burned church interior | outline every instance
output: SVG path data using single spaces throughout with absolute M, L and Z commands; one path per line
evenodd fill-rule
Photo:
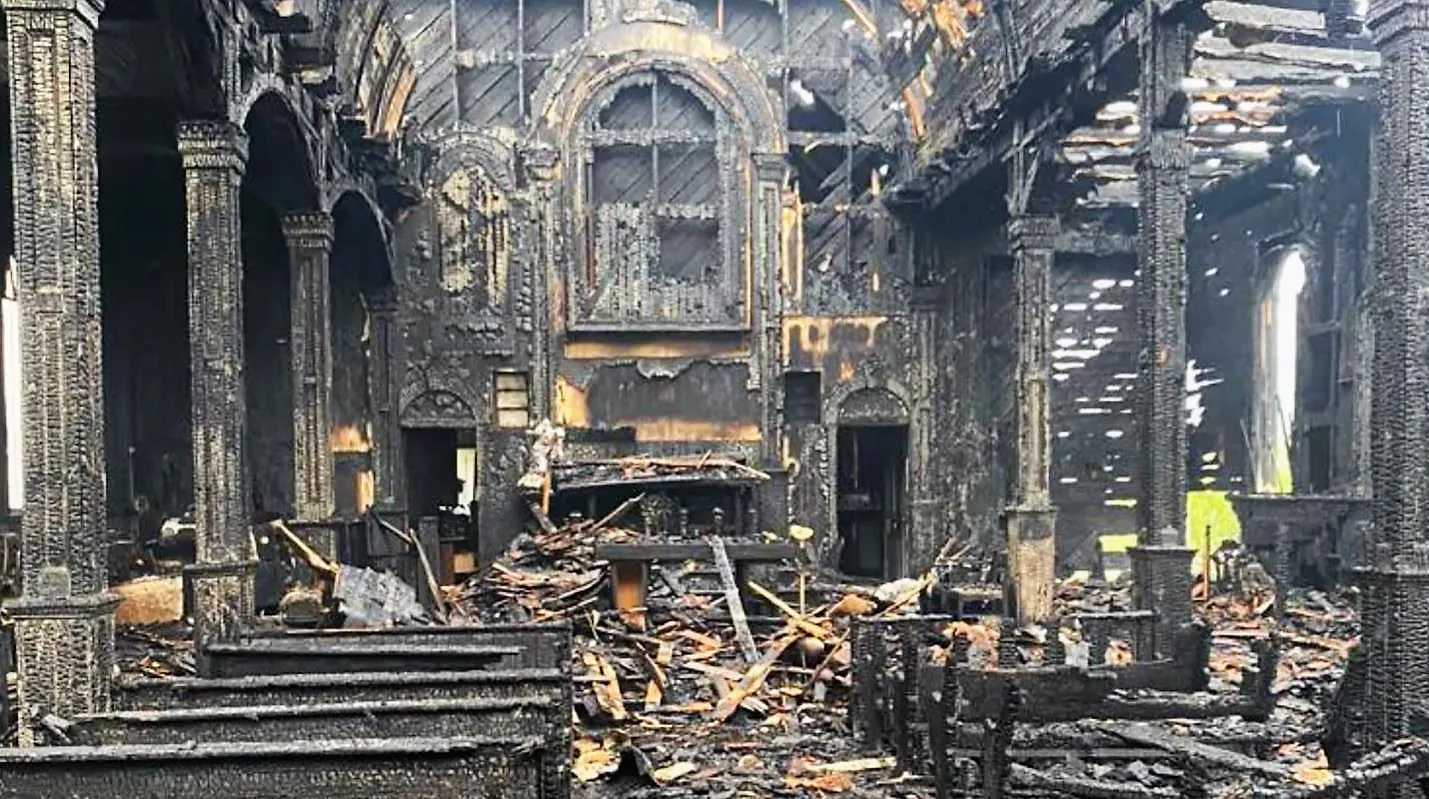
M 1429 791 L 1429 392 L 1429 4 L 1424 0 L 0 0 L 4 21 L 0 302 L 0 798 L 155 796 L 596 799 L 606 797 L 869 797 L 1017 799 L 1414 799 Z

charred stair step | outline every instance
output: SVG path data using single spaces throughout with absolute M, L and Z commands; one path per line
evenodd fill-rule
M 426 699 L 501 699 L 526 696 L 557 696 L 569 704 L 570 668 L 568 663 L 565 668 L 430 672 L 390 672 L 270 675 L 235 678 L 121 679 L 116 682 L 112 700 L 117 710 L 157 711 L 188 708 L 196 709 L 264 705 L 287 705 L 374 701 L 412 701 Z
M 329 799 L 340 796 L 378 796 L 398 799 L 556 799 L 569 794 L 568 777 L 553 771 L 541 739 L 532 737 L 483 736 L 448 739 L 414 738 L 321 739 L 284 742 L 207 743 L 174 745 L 74 746 L 0 750 L 0 799 L 31 799 L 42 796 L 64 796 L 73 799 L 112 799 L 117 796 L 215 795 L 231 799 Z
M 450 671 L 502 666 L 504 661 L 520 660 L 522 647 L 453 643 L 441 641 L 415 642 L 368 640 L 337 641 L 290 638 L 253 638 L 235 643 L 213 643 L 204 648 L 204 673 L 213 677 L 237 677 L 280 674 L 392 671 Z
M 569 623 L 511 624 L 402 627 L 385 629 L 291 630 L 280 628 L 257 629 L 245 633 L 244 640 L 273 640 L 319 642 L 338 644 L 408 644 L 420 646 L 452 645 L 514 647 L 521 651 L 518 655 L 503 657 L 499 665 L 504 668 L 562 667 L 569 662 L 571 649 L 571 628 Z
M 318 737 L 341 739 L 420 737 L 425 738 L 454 738 L 498 734 L 507 736 L 545 738 L 564 721 L 560 694 L 492 698 L 353 701 L 335 703 L 264 705 L 172 709 L 155 711 L 120 711 L 79 717 L 70 738 L 77 744 L 96 746 L 181 744 L 187 742 L 264 742 L 309 740 Z

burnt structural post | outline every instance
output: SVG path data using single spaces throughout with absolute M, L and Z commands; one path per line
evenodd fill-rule
M 375 504 L 379 511 L 390 511 L 404 508 L 406 504 L 405 473 L 402 450 L 402 435 L 398 416 L 399 390 L 396 381 L 400 363 L 398 316 L 398 295 L 395 286 L 388 286 L 369 295 L 367 299 L 370 326 L 368 358 L 371 366 L 368 372 L 370 405 L 374 418 L 372 464 L 375 487 Z
M 199 642 L 232 638 L 251 617 L 256 556 L 251 537 L 252 504 L 246 439 L 245 362 L 243 326 L 243 264 L 240 240 L 240 191 L 247 158 L 247 136 L 231 122 L 181 122 L 178 131 L 178 146 L 185 174 L 189 268 L 189 317 L 196 532 L 196 563 L 188 569 L 193 584 L 195 635 Z
M 1429 666 L 1422 654 L 1429 641 L 1429 472 L 1429 351 L 1429 188 L 1429 7 L 1425 0 L 1375 0 L 1367 21 L 1381 55 L 1379 90 L 1380 126 L 1374 148 L 1372 323 L 1374 331 L 1371 371 L 1370 452 L 1373 536 L 1365 567 L 1357 575 L 1364 591 L 1361 647 L 1365 648 L 1366 672 L 1362 696 L 1355 699 L 1363 714 L 1363 743 L 1373 747 L 1410 733 L 1410 719 L 1419 713 L 1412 698 L 1429 687 Z M 1425 795 L 1417 787 L 1404 783 L 1377 795 L 1412 798 Z
M 1139 356 L 1138 383 L 1135 410 L 1139 433 L 1140 496 L 1137 503 L 1140 543 L 1131 552 L 1136 607 L 1158 612 L 1154 648 L 1162 656 L 1170 656 L 1176 630 L 1191 621 L 1191 563 L 1194 551 L 1184 545 L 1186 508 L 1188 442 L 1184 412 L 1186 373 L 1186 216 L 1191 155 L 1187 125 L 1189 101 L 1182 83 L 1189 70 L 1193 32 L 1186 19 L 1164 15 L 1151 21 L 1142 44 L 1140 71 L 1140 140 L 1137 153 L 1139 274 L 1135 299 Z
M 1059 223 L 1056 215 L 1015 215 L 1008 225 L 1009 246 L 1012 252 L 1016 298 L 1016 461 L 1011 501 L 1004 514 L 1009 561 L 1008 612 L 1020 624 L 1039 623 L 1051 618 L 1056 559 L 1055 536 L 1055 512 L 1050 495 L 1049 351 L 1050 347 L 1049 303 L 1051 278 Z
M 294 472 L 294 508 L 300 521 L 321 521 L 331 518 L 334 512 L 334 466 L 330 422 L 333 367 L 329 263 L 333 240 L 333 219 L 327 212 L 301 212 L 285 215 L 282 225 L 290 257 L 291 299 L 290 348 L 293 392 Z M 331 558 L 335 553 L 331 534 L 317 534 L 310 543 Z
M 103 0 L 3 0 L 7 30 L 15 209 L 14 228 L 22 334 L 21 343 L 25 510 L 22 523 L 22 597 L 6 606 L 15 623 L 20 695 L 20 744 L 40 743 L 33 726 L 36 712 L 68 717 L 109 707 L 115 599 L 108 591 L 105 531 L 104 426 L 101 385 L 101 331 L 94 41 Z

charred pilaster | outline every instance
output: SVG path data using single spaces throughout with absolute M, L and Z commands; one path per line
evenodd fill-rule
M 318 212 L 301 212 L 287 215 L 283 220 L 283 231 L 290 257 L 291 293 L 291 317 L 290 344 L 293 393 L 294 471 L 294 504 L 297 517 L 306 522 L 330 518 L 334 511 L 333 470 L 330 417 L 332 385 L 332 331 L 330 307 L 329 260 L 333 239 L 333 221 L 329 214 Z M 333 541 L 313 541 L 322 552 L 332 555 Z
M 373 465 L 376 494 L 375 500 L 379 510 L 404 508 L 406 496 L 399 411 L 399 389 L 397 379 L 402 361 L 398 346 L 400 335 L 397 318 L 398 297 L 395 287 L 390 286 L 367 297 L 370 323 L 369 348 L 369 391 L 374 418 Z
M 750 387 L 758 391 L 762 413 L 761 456 L 765 466 L 777 465 L 781 451 L 782 419 L 782 400 L 779 375 L 783 300 L 780 285 L 780 270 L 782 194 L 787 165 L 782 154 L 755 155 L 757 201 L 753 232 L 756 283 L 754 288 L 755 304 L 752 315 L 757 321 L 758 368 L 750 371 L 750 381 L 758 379 L 758 385 Z M 788 520 L 767 520 L 772 530 L 781 531 Z
M 1050 499 L 1049 351 L 1050 347 L 1049 307 L 1051 274 L 1059 223 L 1054 215 L 1019 215 L 1012 219 L 1007 230 L 1014 268 L 1016 361 L 1015 394 L 1016 454 L 1012 494 L 1004 515 L 1011 577 L 1008 594 L 1009 609 L 1021 624 L 1045 621 L 1052 613 L 1052 587 L 1055 575 L 1055 512 Z
M 100 284 L 98 233 L 94 39 L 103 0 L 3 0 L 7 30 L 13 159 L 14 225 L 21 324 L 22 389 L 25 505 L 22 527 L 23 596 L 7 607 L 16 624 L 22 745 L 37 742 L 31 723 L 36 710 L 66 716 L 108 708 L 113 650 L 113 599 L 107 592 L 105 546 L 104 419 L 102 403 Z
M 1186 371 L 1186 215 L 1191 149 L 1187 136 L 1188 98 L 1181 84 L 1189 69 L 1193 33 L 1185 20 L 1164 16 L 1151 21 L 1141 52 L 1140 113 L 1142 131 L 1137 161 L 1139 208 L 1139 275 L 1136 298 L 1139 371 L 1136 412 L 1140 438 L 1139 460 L 1141 495 L 1137 504 L 1141 545 L 1132 554 L 1137 604 L 1158 612 L 1155 646 L 1159 653 L 1169 653 L 1176 628 L 1190 621 L 1189 567 L 1192 551 L 1184 546 L 1188 445 L 1184 414 Z
M 194 585 L 196 635 L 200 641 L 231 636 L 251 616 L 254 552 L 250 536 L 251 510 L 250 480 L 245 433 L 247 417 L 244 388 L 245 360 L 244 356 L 240 192 L 247 155 L 247 136 L 228 122 L 186 122 L 179 125 L 178 146 L 185 172 L 188 222 L 190 355 L 191 367 L 196 537 L 196 563 L 190 570 Z

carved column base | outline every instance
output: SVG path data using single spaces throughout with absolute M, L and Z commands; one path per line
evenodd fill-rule
M 107 593 L 58 599 L 23 598 L 7 604 L 5 608 L 14 621 L 19 684 L 19 742 L 22 747 L 50 744 L 43 732 L 35 730 L 36 722 L 49 712 L 67 720 L 86 713 L 107 712 L 110 704 L 114 646 L 114 613 L 119 601 L 117 596 Z
M 1152 646 L 1157 657 L 1173 657 L 1177 632 L 1192 621 L 1192 582 L 1191 567 L 1196 552 L 1191 548 L 1176 546 L 1139 546 L 1129 549 L 1133 582 L 1132 600 L 1135 609 L 1156 611 L 1157 619 Z
M 1052 617 L 1056 561 L 1055 534 L 1056 509 L 1019 506 L 1005 509 L 1002 517 L 1008 556 L 1008 574 L 1004 598 L 1006 606 L 1004 616 L 1016 618 L 1019 625 L 1044 622 Z
M 203 645 L 210 642 L 235 640 L 249 624 L 253 616 L 254 578 L 258 561 L 251 560 L 237 563 L 197 563 L 184 568 L 184 580 L 193 598 L 193 606 L 190 610 L 194 620 L 194 635 L 201 675 L 206 671 L 203 666 Z

